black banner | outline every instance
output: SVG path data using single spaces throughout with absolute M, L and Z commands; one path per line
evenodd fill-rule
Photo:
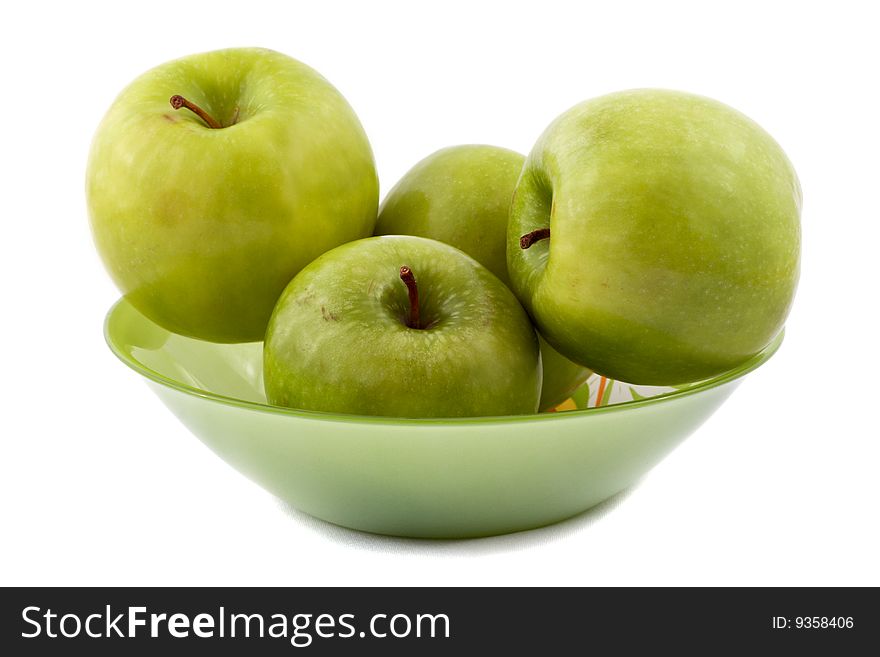
M 2 589 L 0 649 L 7 655 L 62 655 L 78 649 L 89 655 L 118 655 L 145 649 L 166 655 L 217 654 L 280 655 L 304 652 L 317 655 L 367 653 L 436 655 L 474 649 L 509 650 L 515 653 L 584 652 L 610 647 L 623 654 L 645 647 L 712 654 L 718 649 L 827 650 L 829 654 L 854 654 L 850 650 L 878 645 L 880 608 L 875 589 L 482 589 L 254 588 L 228 589 L 104 588 L 64 589 Z

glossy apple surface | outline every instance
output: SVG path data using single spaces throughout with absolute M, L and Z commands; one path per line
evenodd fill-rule
M 412 236 L 384 236 L 351 242 L 326 253 L 302 270 L 286 288 L 270 320 L 264 347 L 264 377 L 267 396 L 271 404 L 296 408 L 354 414 L 405 417 L 455 417 L 534 413 L 538 406 L 542 381 L 537 336 L 527 315 L 511 291 L 484 267 L 458 249 L 436 241 Z M 411 328 L 409 289 L 401 278 L 400 267 L 409 267 L 416 280 L 420 310 L 420 325 Z
M 637 90 L 613 94 L 579 104 L 556 119 L 544 132 L 529 155 L 513 201 L 508 234 L 508 267 L 515 292 L 526 306 L 545 338 L 566 356 L 609 377 L 635 383 L 667 385 L 702 379 L 736 366 L 762 349 L 781 329 L 792 302 L 799 271 L 801 190 L 793 167 L 777 143 L 753 121 L 730 107 L 704 97 L 664 90 Z M 550 237 L 520 249 L 520 236 L 549 227 Z
M 525 160 L 523 155 L 507 149 L 486 145 L 461 145 L 443 149 L 423 159 L 407 172 L 388 194 L 381 205 L 375 233 L 381 235 L 415 235 L 442 241 L 464 251 L 509 285 L 506 258 L 507 224 L 511 198 Z M 540 409 L 545 410 L 563 401 L 589 377 L 589 370 L 564 358 L 539 336 L 543 366 L 543 383 Z
M 118 287 L 140 311 L 169 330 L 204 339 L 229 342 L 261 340 L 275 301 L 291 278 L 318 255 L 342 243 L 371 235 L 378 205 L 378 185 L 371 148 L 356 115 L 341 94 L 313 69 L 283 54 L 263 49 L 230 49 L 195 55 L 164 64 L 138 77 L 116 99 L 96 132 L 88 162 L 86 192 L 91 226 L 100 255 Z M 214 128 L 186 107 L 175 110 L 169 101 L 176 94 L 197 105 L 222 127 Z

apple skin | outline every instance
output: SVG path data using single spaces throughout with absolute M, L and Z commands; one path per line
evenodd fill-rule
M 511 198 L 525 160 L 524 156 L 508 149 L 487 145 L 460 145 L 442 149 L 423 159 L 405 174 L 385 198 L 380 207 L 375 233 L 379 235 L 414 235 L 439 240 L 460 249 L 478 261 L 506 284 L 510 285 L 506 260 L 506 235 Z M 547 410 L 568 398 L 591 375 L 589 370 L 567 359 L 557 352 L 539 336 L 543 367 L 543 385 L 539 410 Z
M 208 52 L 169 62 L 142 74 L 117 97 L 96 132 L 88 161 L 86 187 L 89 215 L 96 246 L 115 283 L 136 308 L 163 327 L 181 334 L 219 342 L 260 341 L 277 298 L 294 275 L 318 255 L 342 243 L 371 235 L 378 207 L 378 183 L 371 147 L 356 115 L 340 93 L 313 69 L 283 54 L 264 49 L 246 48 Z M 227 127 L 213 129 L 188 109 L 173 110 L 169 98 L 180 93 Z M 231 124 L 237 106 L 238 122 Z
M 536 333 L 527 315 L 511 291 L 488 270 L 461 251 L 437 241 L 411 236 L 384 236 L 350 242 L 326 253 L 302 270 L 285 289 L 269 322 L 264 349 L 264 380 L 268 400 L 275 405 L 338 413 L 403 417 L 444 417 L 533 414 L 538 406 L 541 384 L 540 357 Z M 403 265 L 411 268 L 418 286 L 424 330 L 406 326 L 409 305 L 408 292 L 398 273 Z
M 708 98 L 667 90 L 635 90 L 612 94 L 579 104 L 556 119 L 542 134 L 527 159 L 511 209 L 507 246 L 508 266 L 513 288 L 546 339 L 563 354 L 605 376 L 633 383 L 670 385 L 703 379 L 733 368 L 763 348 L 782 328 L 793 299 L 799 273 L 801 191 L 794 169 L 777 143 L 755 123 L 734 109 Z M 548 226 L 552 236 L 522 250 L 520 236 Z

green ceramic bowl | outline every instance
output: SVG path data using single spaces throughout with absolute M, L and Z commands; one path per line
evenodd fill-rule
M 147 383 L 188 428 L 223 459 L 269 491 L 303 511 L 335 524 L 376 533 L 416 537 L 472 537 L 506 533 L 546 525 L 582 512 L 633 484 L 712 414 L 746 375 L 770 358 L 782 342 L 782 333 L 762 352 L 739 368 L 707 381 L 677 389 L 645 388 L 594 378 L 567 405 L 575 410 L 524 416 L 454 419 L 404 419 L 338 415 L 268 406 L 262 387 L 262 343 L 227 345 L 194 340 L 163 330 L 121 299 L 109 312 L 104 331 L 111 350 L 127 365 L 146 378 Z

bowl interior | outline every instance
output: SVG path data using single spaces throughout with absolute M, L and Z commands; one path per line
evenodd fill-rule
M 245 403 L 267 407 L 280 412 L 313 413 L 268 405 L 263 387 L 262 342 L 226 344 L 203 341 L 172 333 L 149 320 L 124 299 L 118 302 L 108 314 L 105 333 L 109 346 L 121 360 L 141 374 L 159 383 L 220 401 Z M 709 380 L 672 387 L 635 385 L 593 374 L 578 391 L 554 410 L 559 413 L 617 406 L 671 396 L 711 386 L 742 375 L 773 355 L 782 337 L 781 333 L 763 352 L 741 367 Z M 446 421 L 455 422 L 463 418 L 453 418 Z

